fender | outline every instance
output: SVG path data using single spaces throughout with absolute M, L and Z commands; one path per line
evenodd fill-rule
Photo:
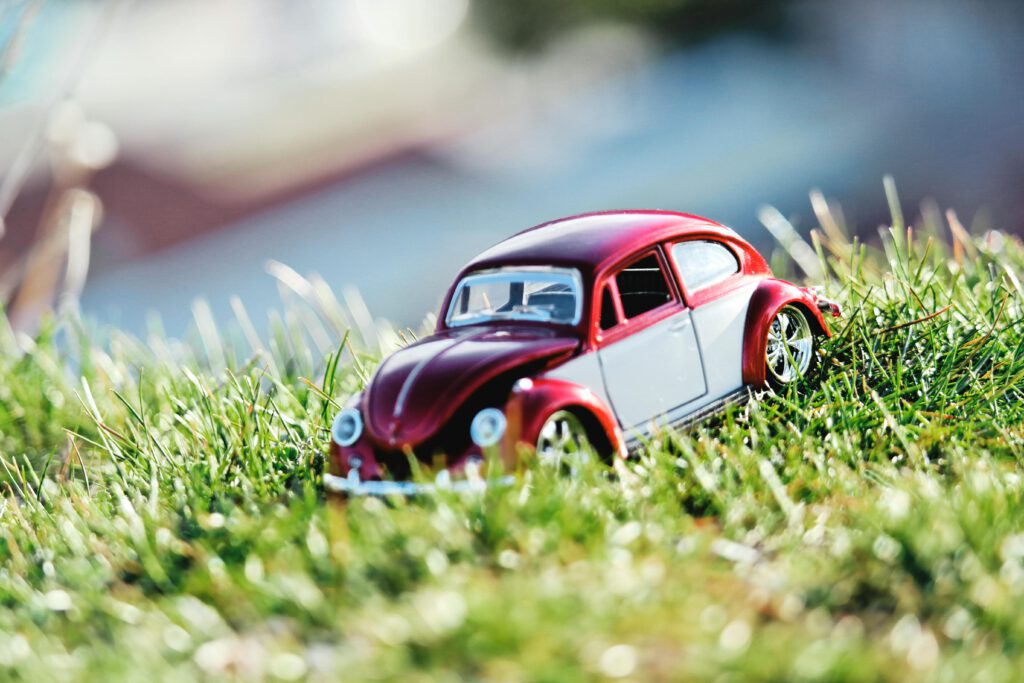
M 610 452 L 624 458 L 627 453 L 624 436 L 610 407 L 590 389 L 581 385 L 561 379 L 545 378 L 541 379 L 521 379 L 515 385 L 505 409 L 508 424 L 503 451 L 508 460 L 505 464 L 514 467 L 516 461 L 515 455 L 520 447 L 534 448 L 545 420 L 555 411 L 570 408 L 581 409 L 593 418 L 591 426 L 600 430 L 600 436 L 607 440 Z
M 783 306 L 791 304 L 797 305 L 804 309 L 814 334 L 829 337 L 831 332 L 818 306 L 818 297 L 813 291 L 781 280 L 767 278 L 761 283 L 752 295 L 747 313 L 743 346 L 743 383 L 749 386 L 762 387 L 767 383 L 765 358 L 766 354 L 767 334 L 771 321 Z

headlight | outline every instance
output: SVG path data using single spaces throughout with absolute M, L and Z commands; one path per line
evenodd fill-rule
M 472 421 L 470 428 L 470 435 L 473 443 L 482 448 L 490 447 L 498 443 L 504 434 L 507 424 L 504 414 L 496 408 L 485 408 L 478 413 Z
M 346 447 L 350 446 L 356 442 L 361 435 L 363 428 L 363 423 L 360 413 L 355 408 L 346 408 L 339 413 L 333 422 L 331 431 L 333 440 L 341 446 Z

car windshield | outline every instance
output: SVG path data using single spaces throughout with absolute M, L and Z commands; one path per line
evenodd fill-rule
M 579 322 L 582 308 L 580 276 L 576 270 L 547 268 L 503 268 L 470 274 L 459 283 L 447 314 L 446 324 L 453 327 L 505 320 L 525 320 L 574 325 Z

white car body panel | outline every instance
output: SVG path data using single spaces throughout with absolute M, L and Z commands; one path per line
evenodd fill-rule
M 666 415 L 655 415 L 626 436 L 633 441 L 650 436 L 657 425 L 672 425 L 685 422 L 690 418 L 724 399 L 735 396 L 744 386 L 742 374 L 743 356 L 743 344 L 746 328 L 746 318 L 751 298 L 757 286 L 757 282 L 737 288 L 716 299 L 691 310 L 691 314 L 703 364 L 703 374 L 707 387 L 705 394 L 686 404 L 669 411 Z
M 757 286 L 756 282 L 738 288 L 693 310 L 683 311 L 646 329 L 592 353 L 583 354 L 548 372 L 545 376 L 575 383 L 588 388 L 613 409 L 629 442 L 648 437 L 657 426 L 679 423 L 727 397 L 734 396 L 744 387 L 742 374 L 743 344 L 750 301 Z
M 737 288 L 712 301 L 706 303 L 692 310 L 694 325 L 702 353 L 708 390 L 707 395 L 710 401 L 733 392 L 743 386 L 742 368 L 743 362 L 743 346 L 748 308 L 757 283 L 751 283 Z
M 572 382 L 589 389 L 607 405 L 611 405 L 606 389 L 597 353 L 585 353 L 574 358 L 546 373 L 544 377 Z
M 647 328 L 601 348 L 596 352 L 600 362 L 606 390 L 611 406 L 624 429 L 637 428 L 644 430 L 647 423 L 659 416 L 666 415 L 706 394 L 707 390 L 698 344 L 690 311 L 683 310 Z

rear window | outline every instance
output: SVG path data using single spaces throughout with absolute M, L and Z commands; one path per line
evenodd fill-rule
M 688 291 L 695 291 L 721 281 L 738 272 L 739 264 L 733 252 L 720 243 L 709 241 L 690 241 L 676 244 L 672 248 L 672 253 Z

